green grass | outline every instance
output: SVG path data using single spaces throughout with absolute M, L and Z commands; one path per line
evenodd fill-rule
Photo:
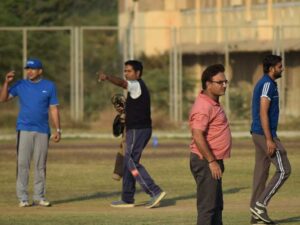
M 111 179 L 115 154 L 117 150 L 117 139 L 115 148 L 105 148 L 93 144 L 101 144 L 101 140 L 82 141 L 64 140 L 58 146 L 49 150 L 47 169 L 47 198 L 52 201 L 53 206 L 49 208 L 34 207 L 26 208 L 19 208 L 15 193 L 15 175 L 16 167 L 15 160 L 16 154 L 13 148 L 0 146 L 0 225 L 7 225 L 97 225 L 172 225 L 191 225 L 196 223 L 196 209 L 195 184 L 189 169 L 189 157 L 188 140 L 177 141 L 172 147 L 169 139 L 165 146 L 156 148 L 147 148 L 142 158 L 142 162 L 154 179 L 168 194 L 166 198 L 161 204 L 161 208 L 151 209 L 146 209 L 142 206 L 129 209 L 116 209 L 109 206 L 110 202 L 120 198 L 121 183 Z M 248 209 L 251 187 L 254 156 L 253 146 L 250 140 L 235 140 L 231 159 L 225 161 L 225 172 L 223 177 L 224 205 L 223 221 L 224 225 L 249 224 L 250 213 Z M 292 166 L 292 175 L 283 187 L 272 200 L 269 206 L 269 213 L 272 218 L 284 224 L 293 225 L 299 224 L 300 218 L 299 212 L 300 206 L 300 177 L 299 173 L 300 163 L 299 140 L 284 140 Z M 137 185 L 136 203 L 141 203 L 148 200 L 148 196 L 143 193 Z M 30 184 L 30 193 L 32 196 L 32 178 Z M 65 148 L 71 144 L 74 148 Z M 163 145 L 165 141 L 159 141 Z M 83 146 L 90 143 L 88 147 Z

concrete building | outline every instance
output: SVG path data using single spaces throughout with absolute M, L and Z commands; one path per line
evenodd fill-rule
M 279 81 L 281 96 L 281 107 L 284 116 L 300 117 L 300 101 L 296 99 L 300 94 L 300 74 L 300 0 L 156 0 L 119 0 L 119 17 L 120 37 L 130 57 L 143 53 L 147 55 L 159 54 L 176 49 L 181 55 L 183 66 L 192 66 L 194 75 L 199 77 L 202 69 L 209 64 L 218 62 L 225 63 L 232 86 L 238 86 L 242 81 L 252 85 L 262 75 L 261 62 L 265 54 L 275 53 L 283 56 L 286 70 L 283 78 Z

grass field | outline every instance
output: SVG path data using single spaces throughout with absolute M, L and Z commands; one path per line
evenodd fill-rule
M 116 209 L 109 206 L 110 202 L 120 198 L 121 183 L 111 179 L 115 154 L 118 147 L 116 138 L 111 145 L 111 141 L 95 140 L 64 140 L 58 145 L 51 144 L 49 152 L 47 168 L 47 197 L 54 205 L 49 208 L 34 207 L 26 208 L 19 208 L 15 193 L 16 162 L 15 161 L 16 153 L 12 143 L 7 142 L 0 144 L 0 225 L 90 225 L 174 225 L 191 225 L 196 223 L 196 211 L 195 184 L 189 169 L 189 161 L 188 140 L 172 140 L 160 141 L 160 145 L 156 148 L 148 147 L 143 154 L 142 162 L 155 180 L 168 194 L 165 200 L 161 203 L 161 207 L 154 209 L 147 209 L 142 206 L 128 209 Z M 225 161 L 225 172 L 223 178 L 223 186 L 225 206 L 223 216 L 224 225 L 248 225 L 250 216 L 248 207 L 251 190 L 251 183 L 254 158 L 251 140 L 245 140 L 235 140 L 232 152 L 232 158 Z M 293 225 L 300 224 L 300 140 L 283 140 L 288 152 L 292 167 L 292 174 L 288 181 L 272 200 L 269 206 L 269 216 L 282 224 Z M 138 187 L 136 198 L 136 203 L 143 203 L 149 199 Z M 30 192 L 32 196 L 32 178 L 30 184 Z

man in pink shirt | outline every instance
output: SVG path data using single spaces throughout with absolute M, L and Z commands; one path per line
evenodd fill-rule
M 219 97 L 225 94 L 228 81 L 226 79 L 224 72 L 224 66 L 220 64 L 216 64 L 208 67 L 203 71 L 201 79 L 203 89 L 198 96 L 191 110 L 189 118 L 189 123 L 192 134 L 192 142 L 190 146 L 191 150 L 190 161 L 190 165 L 191 171 L 195 179 L 197 186 L 197 210 L 198 212 L 197 225 L 222 225 L 223 196 L 222 189 L 222 174 L 224 170 L 223 160 L 230 157 L 231 144 L 232 140 L 228 121 L 224 111 L 219 102 Z

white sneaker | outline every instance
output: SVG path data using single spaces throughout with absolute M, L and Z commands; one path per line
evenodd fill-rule
M 39 201 L 38 204 L 40 206 L 46 207 L 50 207 L 51 205 L 52 204 L 48 201 L 44 199 L 43 199 Z
M 161 200 L 166 196 L 166 192 L 162 192 L 164 191 L 161 192 L 150 199 L 150 201 L 146 204 L 146 208 L 151 208 L 158 207 L 158 204 L 159 206 Z
M 29 207 L 30 206 L 28 202 L 29 201 L 20 201 L 19 203 L 19 207 Z

